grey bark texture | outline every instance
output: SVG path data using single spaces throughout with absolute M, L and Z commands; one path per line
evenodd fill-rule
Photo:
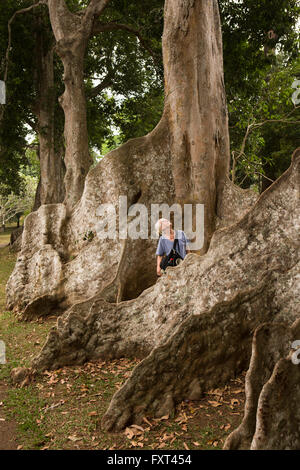
M 292 164 L 288 171 L 266 191 L 240 221 L 226 228 L 218 230 L 213 236 L 210 248 L 205 256 L 189 255 L 179 267 L 168 269 L 167 274 L 135 299 L 117 304 L 109 302 L 99 295 L 77 304 L 58 319 L 57 326 L 51 332 L 40 354 L 32 363 L 35 369 L 49 369 L 100 358 L 112 359 L 124 356 L 138 356 L 144 358 L 133 371 L 131 376 L 113 398 L 110 406 L 103 419 L 103 426 L 108 429 L 119 429 L 131 422 L 139 422 L 145 414 L 158 416 L 173 412 L 177 402 L 186 398 L 198 399 L 203 391 L 227 382 L 231 377 L 248 366 L 251 353 L 252 332 L 263 322 L 285 322 L 290 326 L 299 316 L 299 261 L 300 253 L 298 239 L 299 213 L 299 181 L 300 149 L 294 153 Z
M 46 315 L 55 308 L 60 312 L 78 301 L 84 301 L 97 294 L 111 301 L 129 300 L 135 297 L 156 281 L 155 259 L 154 255 L 156 240 L 99 240 L 96 236 L 91 242 L 84 240 L 84 234 L 95 230 L 99 219 L 96 213 L 99 204 L 111 203 L 118 207 L 119 196 L 127 196 L 129 205 L 143 202 L 150 213 L 151 204 L 172 203 L 176 202 L 205 203 L 205 237 L 203 250 L 206 252 L 218 215 L 224 226 L 229 216 L 222 214 L 223 208 L 231 204 L 231 190 L 227 191 L 228 202 L 221 201 L 223 192 L 230 184 L 226 174 L 229 160 L 227 115 L 223 71 L 221 35 L 217 1 L 178 2 L 167 0 L 165 7 L 166 23 L 163 41 L 163 47 L 166 82 L 166 105 L 162 119 L 154 131 L 143 138 L 131 140 L 121 147 L 107 155 L 86 177 L 82 196 L 71 212 L 69 204 L 45 205 L 26 218 L 22 248 L 16 267 L 7 285 L 7 305 L 26 319 L 36 315 Z M 75 34 L 73 25 L 86 21 L 90 28 L 91 19 L 88 15 L 81 18 L 68 12 L 63 1 L 58 2 L 62 10 L 55 8 L 56 2 L 49 1 L 50 15 L 62 60 L 67 60 L 73 75 L 75 65 L 69 56 L 70 41 L 65 38 L 64 34 Z M 83 151 L 73 149 L 67 144 L 66 154 L 67 180 L 72 173 L 72 190 L 66 185 L 67 196 L 72 207 L 75 186 L 83 184 L 84 179 L 73 176 L 80 173 L 81 159 L 88 161 Z M 80 137 L 86 147 L 85 128 L 72 113 L 78 112 L 83 120 L 85 116 L 73 102 L 67 109 L 66 127 L 71 131 L 65 141 L 77 146 L 76 139 Z M 247 198 L 239 194 L 240 208 L 235 200 L 234 215 L 230 214 L 230 223 L 238 218 L 248 205 Z M 66 88 L 64 96 L 76 100 L 72 88 L 76 83 L 65 75 Z M 151 260 L 145 269 L 144 258 Z M 182 82 L 182 69 L 187 74 Z M 179 47 L 187 53 L 178 54 Z M 74 119 L 78 128 L 69 123 Z M 195 62 L 193 58 L 198 56 L 203 58 Z M 77 169 L 72 168 L 74 158 Z M 182 163 L 186 169 L 183 177 Z M 77 38 L 81 45 L 83 38 Z M 77 46 L 74 38 L 72 46 Z M 149 219 L 149 225 L 155 221 Z
M 13 231 L 10 236 L 10 249 L 11 251 L 16 253 L 20 251 L 21 249 L 22 235 L 24 227 L 22 226 L 20 226 L 20 227 Z
M 298 341 L 298 351 L 300 343 L 300 318 L 291 326 L 287 323 L 264 324 L 256 330 L 253 338 L 251 359 L 249 369 L 247 373 L 245 389 L 246 393 L 245 413 L 241 425 L 229 435 L 224 445 L 224 449 L 229 450 L 245 449 L 258 450 L 298 450 L 300 446 L 300 414 L 298 405 L 300 397 L 300 362 L 298 358 L 299 354 L 291 348 L 294 341 Z
M 33 210 L 37 210 L 42 204 L 50 204 L 63 202 L 65 194 L 64 183 L 63 141 L 62 136 L 58 136 L 55 121 L 55 110 L 57 98 L 54 83 L 54 46 L 48 24 L 45 20 L 43 11 L 36 17 L 35 50 L 35 56 L 36 66 L 34 75 L 34 79 L 36 91 L 36 99 L 33 107 L 33 111 L 36 116 L 36 131 L 39 139 L 38 154 L 40 162 L 40 179 L 36 194 L 35 202 Z
M 48 0 L 48 5 L 51 24 L 56 41 L 56 50 L 62 61 L 64 68 L 64 78 L 65 89 L 60 101 L 65 114 L 65 127 L 64 132 L 66 148 L 65 157 L 66 173 L 64 182 L 66 192 L 64 202 L 70 212 L 82 195 L 86 175 L 92 163 L 92 159 L 89 154 L 86 109 L 86 100 L 84 86 L 84 60 L 88 43 L 91 36 L 94 23 L 97 18 L 101 14 L 109 0 L 91 0 L 82 14 L 74 14 L 68 8 L 64 0 Z

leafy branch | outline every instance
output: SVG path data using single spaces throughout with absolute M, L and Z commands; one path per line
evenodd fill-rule
M 300 109 L 300 106 L 295 106 L 292 111 L 286 114 L 281 118 L 277 119 L 268 119 L 261 122 L 254 122 L 250 123 L 248 120 L 248 123 L 245 134 L 243 138 L 241 146 L 239 151 L 234 150 L 231 152 L 232 158 L 232 164 L 231 179 L 233 183 L 235 183 L 236 175 L 236 170 L 237 162 L 241 157 L 245 157 L 249 164 L 252 166 L 253 162 L 250 162 L 245 153 L 245 148 L 249 137 L 253 130 L 257 129 L 263 126 L 268 123 L 277 123 L 282 122 L 280 123 L 295 124 L 300 124 L 299 120 L 294 121 L 288 119 L 296 110 Z M 255 173 L 260 175 L 273 182 L 270 178 L 268 178 L 262 173 L 256 171 Z

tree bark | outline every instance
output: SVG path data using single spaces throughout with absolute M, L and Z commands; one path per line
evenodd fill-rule
M 50 223 L 44 218 L 50 216 L 48 211 L 38 211 L 25 222 L 24 251 L 37 254 L 44 275 L 37 275 L 26 256 L 21 262 L 33 284 L 20 287 L 18 267 L 11 277 L 8 287 L 8 306 L 19 311 L 28 307 L 32 314 L 39 311 L 39 300 L 45 305 L 45 296 L 57 303 L 63 302 L 66 309 L 75 301 L 83 301 L 98 293 L 110 301 L 118 302 L 135 298 L 145 289 L 154 284 L 156 279 L 155 260 L 155 240 L 109 240 L 104 243 L 95 238 L 88 246 L 83 242 L 82 231 L 95 230 L 97 223 L 96 210 L 100 203 L 108 202 L 118 206 L 120 196 L 128 196 L 128 207 L 135 202 L 143 203 L 150 213 L 151 204 L 204 203 L 205 207 L 204 233 L 205 237 L 202 252 L 206 251 L 218 216 L 222 226 L 236 221 L 253 200 L 236 193 L 232 204 L 233 191 L 228 184 L 227 172 L 229 161 L 227 117 L 223 75 L 221 35 L 217 0 L 208 3 L 203 0 L 177 2 L 173 0 L 167 0 L 165 6 L 165 26 L 163 42 L 166 88 L 166 104 L 161 121 L 151 133 L 144 137 L 130 141 L 109 154 L 88 174 L 85 184 L 85 190 L 77 206 L 65 220 L 61 219 L 62 207 L 52 207 L 53 215 Z M 84 50 L 95 12 L 95 1 L 89 4 L 90 9 L 79 17 L 69 12 L 63 0 L 56 2 L 49 0 L 49 10 L 56 40 L 67 70 L 73 75 L 79 55 L 83 61 Z M 69 181 L 66 198 L 72 198 L 68 208 L 73 205 L 79 193 L 74 187 L 83 184 L 83 178 L 73 178 L 85 153 L 79 151 L 79 144 L 87 146 L 87 139 L 77 140 L 79 134 L 78 119 L 83 119 L 82 128 L 85 136 L 85 112 L 76 118 L 77 108 L 73 104 L 73 92 L 81 95 L 81 105 L 85 107 L 82 84 L 76 81 L 78 90 L 74 89 L 76 78 L 69 80 L 70 75 L 65 75 L 66 89 L 64 94 L 70 102 L 66 109 L 67 160 L 66 164 Z M 51 276 L 49 259 L 54 256 L 53 250 L 57 251 L 61 266 L 53 265 L 55 272 Z M 35 237 L 36 227 L 44 226 L 43 236 Z M 222 199 L 223 187 L 230 204 Z M 241 212 L 239 206 L 241 198 L 245 200 Z M 145 269 L 145 256 L 151 261 Z M 82 250 L 85 262 L 80 264 Z M 97 244 L 96 258 L 94 250 Z
M 66 195 L 65 202 L 68 208 L 72 209 L 82 195 L 85 178 L 93 160 L 89 154 L 86 109 L 86 100 L 84 86 L 84 59 L 88 42 L 91 34 L 95 16 L 101 14 L 102 10 L 108 2 L 108 0 L 91 1 L 82 16 L 71 13 L 68 9 L 64 0 L 48 0 L 50 19 L 54 35 L 57 43 L 56 50 L 62 61 L 64 68 L 64 78 L 65 90 L 59 101 L 65 113 L 65 128 L 64 132 L 66 145 L 65 160 L 66 169 L 65 182 Z
M 103 426 L 107 429 L 119 429 L 133 422 L 138 423 L 145 416 L 161 416 L 174 412 L 177 403 L 185 399 L 198 400 L 204 391 L 224 384 L 247 367 L 251 353 L 251 338 L 256 327 L 265 322 L 283 322 L 290 326 L 299 316 L 297 300 L 300 294 L 298 281 L 300 256 L 299 248 L 296 243 L 298 217 L 295 221 L 299 197 L 300 149 L 294 153 L 292 164 L 288 171 L 263 194 L 254 206 L 240 221 L 214 233 L 208 253 L 201 257 L 192 254 L 177 268 L 172 268 L 157 283 L 134 300 L 117 303 L 105 300 L 102 292 L 95 296 L 76 304 L 58 319 L 56 328 L 52 329 L 40 354 L 32 363 L 35 369 L 54 369 L 99 358 L 139 357 L 143 360 L 138 364 L 125 384 L 115 395 L 103 419 Z M 265 364 L 272 370 L 272 359 L 266 354 L 265 358 L 259 357 L 260 374 L 269 374 Z M 276 342 L 269 335 L 266 340 L 280 353 L 282 340 Z M 34 303 L 25 310 L 28 320 L 35 316 Z M 260 350 L 270 351 L 263 344 Z M 39 298 L 41 308 L 44 298 Z
M 36 211 L 41 205 L 41 199 L 40 195 L 41 191 L 41 178 L 39 178 L 38 184 L 36 189 L 35 198 L 33 206 L 32 211 Z
M 48 204 L 59 203 L 63 201 L 65 193 L 63 180 L 64 176 L 63 148 L 62 139 L 56 132 L 55 113 L 56 97 L 54 81 L 54 53 L 53 46 L 45 44 L 45 39 L 43 33 L 37 35 L 37 75 L 36 79 L 37 93 L 37 99 L 35 109 L 37 117 L 37 132 L 39 140 L 40 180 L 34 207 L 34 211 L 42 204 Z
M 170 141 L 176 201 L 180 203 L 203 203 L 205 208 L 205 240 L 202 252 L 207 251 L 210 239 L 214 231 L 217 202 L 221 197 L 224 183 L 229 171 L 229 143 L 228 122 L 223 70 L 223 52 L 220 19 L 217 1 L 186 0 L 181 2 L 167 0 L 165 6 L 165 23 L 163 39 L 163 47 L 165 74 L 165 112 L 170 128 Z
M 291 347 L 294 341 L 298 341 L 300 336 L 300 318 L 292 326 L 287 323 L 264 324 L 257 328 L 253 336 L 251 362 L 246 376 L 245 393 L 246 391 L 245 413 L 241 425 L 229 435 L 224 444 L 224 449 L 229 450 L 245 449 L 258 450 L 298 450 L 300 445 L 300 414 L 298 405 L 300 397 L 300 365 L 293 362 Z

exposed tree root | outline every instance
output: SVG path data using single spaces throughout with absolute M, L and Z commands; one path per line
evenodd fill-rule
M 294 153 L 291 168 L 264 193 L 253 208 L 238 223 L 215 233 L 208 253 L 204 256 L 189 255 L 178 268 L 171 268 L 165 276 L 135 299 L 117 304 L 108 302 L 99 295 L 76 305 L 58 319 L 57 327 L 52 330 L 46 343 L 33 364 L 36 369 L 55 368 L 101 357 L 108 358 L 137 356 L 145 359 L 136 367 L 127 382 L 116 394 L 102 423 L 108 429 L 119 429 L 126 423 L 139 420 L 143 413 L 159 415 L 166 412 L 171 413 L 176 403 L 185 397 L 199 397 L 202 391 L 225 382 L 249 363 L 252 334 L 256 327 L 265 322 L 283 321 L 290 325 L 299 315 L 297 300 L 299 296 L 299 253 L 297 219 L 299 192 L 299 177 L 300 151 Z
M 246 393 L 245 414 L 241 425 L 229 435 L 224 445 L 224 449 L 280 450 L 299 449 L 300 443 L 300 414 L 299 410 L 300 388 L 300 365 L 292 363 L 292 357 L 294 353 L 291 349 L 292 342 L 300 339 L 300 318 L 290 327 L 285 323 L 264 324 L 256 329 L 253 339 L 251 362 L 246 377 L 246 383 L 245 387 Z

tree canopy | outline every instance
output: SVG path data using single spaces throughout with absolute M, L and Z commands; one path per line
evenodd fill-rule
M 230 133 L 235 182 L 245 187 L 256 185 L 260 191 L 288 167 L 290 151 L 298 145 L 298 125 L 288 125 L 287 120 L 294 122 L 299 120 L 299 111 L 295 111 L 286 119 L 282 119 L 294 109 L 291 99 L 293 81 L 300 76 L 299 55 L 299 32 L 296 25 L 299 14 L 299 6 L 296 0 L 275 0 L 271 7 L 267 0 L 254 1 L 250 0 L 220 0 L 223 37 L 225 81 L 230 121 Z M 101 155 L 132 137 L 141 136 L 153 129 L 159 120 L 163 107 L 163 73 L 161 47 L 161 39 L 163 24 L 163 0 L 148 0 L 142 3 L 131 0 L 112 0 L 108 5 L 100 22 L 115 25 L 93 36 L 90 40 L 86 56 L 84 73 L 87 102 L 87 115 L 90 152 L 94 155 Z M 39 31 L 50 47 L 54 40 L 47 12 L 43 5 L 15 17 L 11 25 L 11 48 L 9 52 L 7 87 L 7 99 L 0 127 L 1 180 L 17 192 L 21 182 L 17 172 L 26 161 L 26 149 L 28 132 L 35 134 L 37 129 L 37 121 L 34 109 L 37 101 L 39 71 L 35 56 Z M 15 12 L 32 5 L 32 0 L 2 0 L 0 7 L 0 54 L 2 59 L 0 72 L 3 78 L 6 65 L 5 56 L 8 43 L 8 23 Z M 55 122 L 57 138 L 63 134 L 63 114 L 57 100 L 63 91 L 63 69 L 59 58 L 55 55 L 55 77 L 56 115 Z M 251 130 L 241 157 L 235 163 L 234 156 L 239 155 L 249 122 L 257 124 L 267 120 L 279 120 Z M 77 0 L 69 0 L 67 4 L 71 11 L 78 13 L 90 2 Z M 42 17 L 42 25 L 37 19 Z

